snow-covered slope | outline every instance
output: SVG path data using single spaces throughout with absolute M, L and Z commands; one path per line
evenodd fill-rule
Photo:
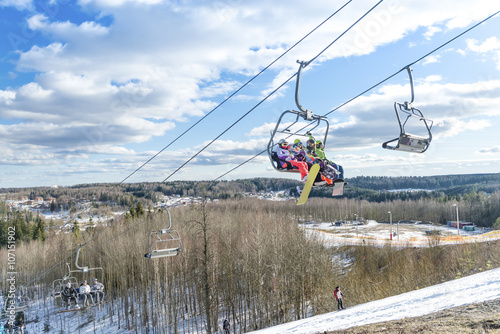
M 463 305 L 481 302 L 500 298 L 500 268 L 499 268 L 418 290 L 372 302 L 351 307 L 341 311 L 328 313 L 253 332 L 260 334 L 286 334 L 290 333 L 297 334 L 301 333 L 308 334 L 348 328 L 362 325 L 430 314 L 441 310 Z M 349 305 L 349 299 L 347 295 L 344 299 L 344 306 Z

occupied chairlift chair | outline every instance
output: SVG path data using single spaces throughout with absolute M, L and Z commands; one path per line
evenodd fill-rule
M 78 288 L 78 282 L 76 278 L 76 277 L 70 275 L 70 268 L 68 262 L 67 264 L 68 268 L 68 272 L 63 278 L 54 280 L 53 283 L 53 296 L 57 298 L 57 297 L 61 297 L 62 290 L 63 290 L 65 286 L 68 282 L 70 283 L 72 287 L 77 288 Z
M 86 278 L 88 282 L 92 282 L 91 278 L 96 278 L 97 274 L 92 277 L 90 276 L 90 272 L 97 271 L 95 272 L 100 272 L 100 282 L 103 283 L 104 273 L 104 271 L 102 267 L 91 268 L 87 267 L 83 267 L 78 265 L 78 260 L 81 248 L 84 246 L 82 245 L 78 245 L 79 247 L 77 251 L 75 262 L 75 265 L 77 269 L 73 270 L 71 270 L 69 264 L 67 264 L 68 268 L 68 275 L 66 276 L 70 277 L 72 272 L 73 273 L 82 273 L 83 275 L 88 274 L 89 278 Z M 97 300 L 98 303 L 103 301 L 104 299 L 104 292 L 102 295 L 102 300 Z M 100 294 L 96 294 L 99 298 Z M 78 289 L 78 285 L 75 287 Z M 85 277 L 82 278 L 85 279 Z M 92 302 L 94 302 L 93 299 Z
M 329 129 L 329 123 L 327 118 L 323 116 L 315 115 L 309 110 L 302 107 L 299 100 L 300 82 L 302 69 L 308 65 L 308 62 L 298 61 L 296 62 L 300 64 L 297 76 L 295 94 L 295 100 L 297 107 L 300 111 L 290 110 L 283 112 L 278 121 L 275 128 L 271 133 L 271 137 L 267 147 L 268 156 L 274 169 L 280 172 L 293 172 L 298 173 L 299 169 L 293 169 L 289 163 L 287 168 L 283 168 L 281 162 L 274 149 L 278 142 L 276 138 L 278 134 L 285 134 L 287 139 L 288 138 L 295 135 L 308 138 L 307 133 L 315 129 L 324 124 L 326 126 L 325 133 L 322 143 L 326 148 L 326 142 Z M 306 132 L 304 129 L 309 126 L 306 126 L 296 132 L 292 133 L 291 127 L 300 122 L 300 118 L 311 123 L 308 124 L 314 126 Z M 283 129 L 283 120 L 285 116 L 289 116 L 293 114 L 294 121 Z
M 165 257 L 175 256 L 181 251 L 182 245 L 181 239 L 179 234 L 176 230 L 171 230 L 171 216 L 169 211 L 167 208 L 168 219 L 169 223 L 168 228 L 158 231 L 154 231 L 150 233 L 149 238 L 149 252 L 145 254 L 145 257 L 151 259 Z
M 411 106 L 414 100 L 414 87 L 411 67 L 406 67 L 410 79 L 411 93 L 411 102 L 404 102 L 403 104 L 396 102 L 394 104 L 395 111 L 400 128 L 400 135 L 396 138 L 383 143 L 382 147 L 386 149 L 417 153 L 424 153 L 428 148 L 432 139 L 432 135 L 431 130 L 433 121 L 425 118 L 422 112 L 418 109 Z M 409 119 L 416 119 L 423 122 L 427 131 L 427 136 L 421 136 L 410 134 L 405 131 L 405 127 Z M 401 116 L 405 114 L 406 118 L 402 123 Z M 389 144 L 396 142 L 395 144 L 389 145 Z

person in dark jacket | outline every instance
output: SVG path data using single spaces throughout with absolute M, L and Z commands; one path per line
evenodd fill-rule
M 339 286 L 337 286 L 334 291 L 335 297 L 338 303 L 338 310 L 344 309 L 342 301 L 343 294 L 340 289 Z
M 223 326 L 224 334 L 229 334 L 230 332 L 230 324 L 228 320 L 226 318 L 223 323 Z
M 68 282 L 64 288 L 61 294 L 64 302 L 67 304 L 67 310 L 71 309 L 71 300 L 73 299 L 75 303 L 75 308 L 78 309 L 80 308 L 78 304 L 78 291 L 73 287 L 72 287 L 70 282 Z

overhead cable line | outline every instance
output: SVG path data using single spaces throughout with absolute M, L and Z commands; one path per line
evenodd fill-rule
M 322 26 L 354 0 L 349 0 L 343 5 L 320 23 L 279 56 L 266 66 L 260 71 L 227 97 L 210 111 L 173 140 L 168 144 L 122 180 L 116 184 L 104 194 L 108 194 L 122 184 L 158 156 L 168 148 L 210 115 L 226 102 L 233 97 L 254 80 L 278 61 Z M 107 228 L 106 227 L 93 237 L 84 243 L 83 245 L 85 245 L 93 240 Z M 41 276 L 38 276 L 35 280 L 46 274 L 48 272 L 44 272 Z M 61 263 L 60 261 L 51 268 L 51 269 Z M 80 213 L 84 212 L 89 208 L 87 207 Z M 72 254 L 76 254 L 75 250 Z M 151 190 L 148 194 L 152 192 Z
M 161 183 L 165 182 L 176 173 L 210 146 L 218 139 L 222 136 L 243 119 L 247 116 L 270 97 L 277 91 L 286 84 L 298 74 L 296 71 L 295 73 L 275 89 L 265 97 L 253 107 L 234 122 L 227 128 L 213 139 L 206 145 L 180 166 L 166 178 Z M 337 41 L 365 17 L 381 3 L 385 0 L 381 0 L 377 3 L 366 12 L 348 28 L 326 47 L 313 58 L 309 61 L 308 61 L 304 67 L 308 65 L 322 54 Z
M 149 163 L 168 148 L 182 137 L 191 130 L 215 111 L 249 84 L 255 79 L 268 69 L 284 56 L 298 45 L 305 39 L 318 29 L 349 4 L 352 0 L 347 1 L 347 2 L 309 32 L 293 45 L 265 67 L 226 98 L 206 114 L 173 140 L 167 145 L 150 158 L 116 185 L 116 186 L 120 185 Z
M 361 96 L 395 76 L 406 69 L 407 67 L 415 64 L 429 56 L 445 46 L 488 20 L 492 18 L 500 13 L 500 11 L 498 11 L 493 14 L 467 29 L 441 45 L 406 66 L 377 83 L 354 97 L 350 99 L 323 115 L 325 117 Z M 218 180 L 230 173 L 259 156 L 266 152 L 268 150 L 264 150 L 252 157 L 241 163 L 213 180 Z M 311 124 L 309 124 L 298 130 L 301 131 Z
M 222 105 L 230 99 L 245 87 L 266 70 L 270 67 L 314 32 L 349 4 L 353 0 L 350 0 L 338 9 L 298 41 L 294 45 L 288 49 L 277 58 L 255 75 L 243 85 L 226 98 L 215 107 L 186 130 L 148 160 L 130 174 L 124 179 L 115 185 L 108 193 L 124 182 L 142 168 L 150 162 L 183 136 L 206 118 Z M 160 183 L 164 182 L 169 178 L 201 152 L 199 152 L 180 167 L 173 173 Z M 82 245 L 85 245 L 95 239 L 100 234 L 105 231 L 108 226 Z M 293 76 L 286 82 L 279 87 L 281 87 L 294 77 Z M 265 102 L 263 100 L 251 110 L 255 109 L 260 103 Z M 223 133 L 227 132 L 229 129 L 228 127 Z M 276 90 L 267 97 L 272 95 Z M 146 196 L 152 193 L 151 191 Z M 230 127 L 234 126 L 234 124 Z
M 286 80 L 265 97 L 238 119 L 201 149 L 190 158 L 186 161 L 162 181 L 161 183 L 165 182 L 171 177 L 195 158 L 222 136 L 243 119 L 247 116 L 259 106 L 296 76 L 299 72 L 296 72 Z M 367 11 L 348 28 L 333 41 L 325 48 L 321 51 L 313 58 L 309 61 L 308 61 L 306 66 L 316 59 L 330 47 L 339 39 L 344 35 L 365 17 L 381 3 L 385 0 L 381 0 Z M 144 223 L 147 220 L 143 220 L 136 224 L 131 226 L 124 231 L 123 231 L 118 235 L 125 233 L 130 230 Z M 107 229 L 107 227 L 102 230 L 95 236 L 83 244 L 84 245 L 90 242 Z M 116 235 L 106 241 L 114 239 L 117 235 Z M 224 102 L 228 100 L 226 99 Z

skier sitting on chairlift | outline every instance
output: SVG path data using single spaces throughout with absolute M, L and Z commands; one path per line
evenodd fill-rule
M 315 151 L 317 158 L 316 160 L 321 159 L 321 160 L 316 162 L 321 165 L 321 172 L 324 176 L 329 184 L 333 181 L 339 178 L 343 180 L 344 176 L 343 167 L 334 163 L 326 158 L 326 155 L 324 151 L 324 147 L 323 142 L 318 140 L 319 141 L 315 141 Z M 307 131 L 307 134 L 312 142 L 315 140 L 311 133 Z
M 79 308 L 78 301 L 78 292 L 76 288 L 72 287 L 70 282 L 68 282 L 64 288 L 61 294 L 63 300 L 67 305 L 67 309 L 71 309 L 71 299 L 73 299 L 75 303 L 75 308 L 77 309 Z
M 104 294 L 104 286 L 102 283 L 98 282 L 98 279 L 96 278 L 93 279 L 93 283 L 90 287 L 91 291 L 91 294 L 95 301 L 100 302 L 103 300 Z
M 293 154 L 291 149 L 287 142 L 283 139 L 281 139 L 278 144 L 278 147 L 276 151 L 276 154 L 282 167 L 286 169 L 288 164 L 298 169 L 301 175 L 301 179 L 304 183 L 307 179 L 308 171 L 308 164 L 304 161 L 305 157 L 298 154 L 296 156 Z
M 89 285 L 88 285 L 86 280 L 85 279 L 79 289 L 79 293 L 80 295 L 83 299 L 83 305 L 86 306 L 90 306 L 90 302 L 91 303 L 93 304 L 92 295 L 90 294 L 91 290 Z

